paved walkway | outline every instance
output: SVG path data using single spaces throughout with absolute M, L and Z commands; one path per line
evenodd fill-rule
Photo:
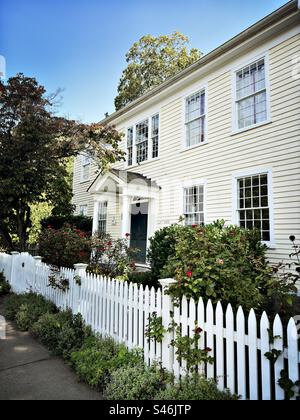
M 22 333 L 18 331 L 13 323 L 8 323 L 6 340 L 0 340 L 0 400 L 100 400 L 102 395 L 92 390 L 83 384 L 77 382 L 77 378 L 71 369 L 60 358 L 52 357 L 49 352 L 27 333 Z M 2 313 L 3 301 L 0 297 L 0 314 Z

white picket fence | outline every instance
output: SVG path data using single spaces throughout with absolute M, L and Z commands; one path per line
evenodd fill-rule
M 181 328 L 181 336 L 192 336 L 196 323 L 203 331 L 200 342 L 201 348 L 210 348 L 214 363 L 199 367 L 208 378 L 218 379 L 218 385 L 221 390 L 227 388 L 244 399 L 261 400 L 284 400 L 284 391 L 278 384 L 282 370 L 286 370 L 291 380 L 295 382 L 299 380 L 299 338 L 297 330 L 296 320 L 291 318 L 287 328 L 284 328 L 278 315 L 271 326 L 265 312 L 259 320 L 253 309 L 247 318 L 240 307 L 236 316 L 229 304 L 225 313 L 220 302 L 215 309 L 210 301 L 205 305 L 202 299 L 197 302 L 183 298 L 179 307 L 173 305 L 172 299 L 163 292 L 174 282 L 171 278 L 162 281 L 163 290 L 158 290 L 140 287 L 135 284 L 130 284 L 93 275 L 86 274 L 86 264 L 77 264 L 74 269 L 62 269 L 60 274 L 69 281 L 69 290 L 65 292 L 49 287 L 50 267 L 42 263 L 40 257 L 33 257 L 26 253 L 0 254 L 0 271 L 4 272 L 15 293 L 36 292 L 55 303 L 61 309 L 69 308 L 75 313 L 81 313 L 85 321 L 95 332 L 113 337 L 116 341 L 125 343 L 128 348 L 140 347 L 144 350 L 145 360 L 149 365 L 154 361 L 162 362 L 163 366 L 173 371 L 177 377 L 185 374 L 186 361 L 178 360 L 173 347 L 170 344 L 174 337 L 174 333 L 166 332 L 162 343 L 149 342 L 145 334 L 150 314 L 156 313 L 158 317 L 162 317 L 163 325 L 167 329 L 173 319 Z M 275 349 L 282 352 L 275 364 L 266 358 L 265 354 Z M 80 277 L 81 285 L 77 283 Z M 275 340 L 269 340 L 272 335 Z

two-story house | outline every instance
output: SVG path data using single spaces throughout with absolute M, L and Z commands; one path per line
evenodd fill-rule
M 85 156 L 80 156 L 76 159 L 74 171 L 74 202 L 77 212 L 93 216 L 95 230 L 106 231 L 116 237 L 123 237 L 129 232 L 132 245 L 141 248 L 140 261 L 144 263 L 148 240 L 158 228 L 177 222 L 183 215 L 187 224 L 209 223 L 219 218 L 246 228 L 259 228 L 262 240 L 269 246 L 269 256 L 271 263 L 287 259 L 290 252 L 289 236 L 293 234 L 300 238 L 300 14 L 298 1 L 291 1 L 285 5 L 213 51 L 188 68 L 102 121 L 103 124 L 112 124 L 124 133 L 123 147 L 127 157 L 126 161 L 115 165 L 112 170 L 104 175 L 96 175 L 96 166 Z

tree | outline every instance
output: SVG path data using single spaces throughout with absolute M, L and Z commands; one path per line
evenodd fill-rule
M 67 163 L 70 158 L 85 150 L 98 164 L 101 171 L 106 170 L 111 163 L 123 158 L 124 154 L 119 147 L 122 136 L 114 127 L 97 124 L 86 125 L 55 116 L 53 111 L 55 103 L 55 95 L 47 98 L 45 89 L 33 78 L 26 77 L 22 74 L 18 74 L 8 80 L 6 85 L 0 81 L 0 234 L 1 240 L 7 249 L 25 250 L 31 223 L 31 206 L 45 201 L 55 206 L 70 191 L 67 180 Z
M 197 48 L 189 49 L 189 39 L 185 36 L 178 32 L 175 32 L 169 36 L 165 35 L 156 37 L 149 35 L 143 36 L 138 42 L 134 43 L 126 55 L 127 67 L 123 72 L 118 88 L 118 95 L 115 99 L 115 104 L 116 110 L 118 110 L 169 78 L 175 75 L 179 72 L 200 59 L 201 53 Z

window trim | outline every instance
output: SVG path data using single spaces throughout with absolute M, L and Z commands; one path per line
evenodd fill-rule
M 126 127 L 126 144 L 125 142 L 126 150 L 126 168 L 132 168 L 140 166 L 160 159 L 160 154 L 161 132 L 161 114 L 160 110 L 154 110 L 153 112 L 145 114 L 139 119 L 134 121 Z M 136 126 L 148 119 L 148 128 L 149 132 L 148 137 L 148 159 L 142 162 L 137 163 L 136 158 Z M 158 157 L 152 158 L 152 118 L 157 115 L 159 115 L 159 132 L 158 153 Z M 132 165 L 128 165 L 128 161 L 127 138 L 127 131 L 132 127 L 133 129 L 133 152 Z
M 84 154 L 81 154 L 80 159 L 81 170 L 80 181 L 81 183 L 85 183 L 90 181 L 91 179 L 91 163 L 92 165 L 91 157 L 88 156 Z M 84 172 L 84 168 L 86 167 L 89 166 L 89 175 L 87 179 L 86 180 L 83 176 Z M 87 158 L 89 159 L 89 163 L 85 163 L 84 165 L 84 159 L 85 159 Z
M 208 143 L 208 82 L 207 84 L 202 85 L 197 88 L 193 88 L 193 90 L 187 91 L 184 95 L 182 99 L 182 111 L 183 131 L 181 151 L 187 151 L 204 145 Z M 202 92 L 203 90 L 205 94 L 205 112 L 203 115 L 205 116 L 204 131 L 204 142 L 200 142 L 200 143 L 189 146 L 187 146 L 187 135 L 186 124 L 187 126 L 186 119 L 186 100 L 190 97 L 198 93 Z
M 267 245 L 269 249 L 276 249 L 274 226 L 274 215 L 273 192 L 273 172 L 272 168 L 253 168 L 253 169 L 243 171 L 235 172 L 232 176 L 232 222 L 234 225 L 239 226 L 238 207 L 238 179 L 245 177 L 267 174 L 268 178 L 268 195 L 270 218 L 270 241 L 260 241 L 264 244 Z
M 207 180 L 205 179 L 194 179 L 182 182 L 181 187 L 181 204 L 182 214 L 184 218 L 185 213 L 185 209 L 184 192 L 185 189 L 190 188 L 202 186 L 203 188 L 203 205 L 204 221 L 204 225 L 207 224 Z M 184 219 L 184 224 L 185 222 L 185 217 Z
M 231 71 L 232 95 L 232 135 L 240 133 L 268 124 L 272 122 L 271 115 L 270 91 L 269 52 L 267 51 L 257 56 L 239 62 L 235 66 Z M 237 95 L 236 76 L 237 72 L 250 65 L 263 59 L 265 63 L 265 71 L 266 111 L 267 116 L 265 121 L 264 121 L 241 128 L 238 127 L 238 102 Z

